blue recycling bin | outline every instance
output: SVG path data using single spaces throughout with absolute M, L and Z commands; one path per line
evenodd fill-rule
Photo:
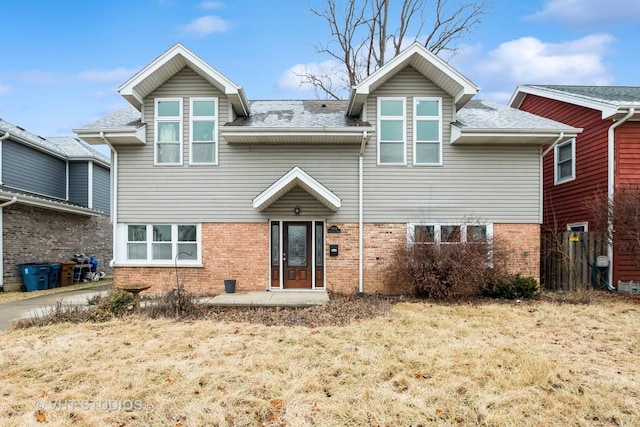
M 27 264 L 20 264 L 18 267 L 23 277 L 24 288 L 26 291 L 45 290 L 49 288 L 49 273 L 51 268 L 49 264 L 44 264 L 31 263 Z
M 57 263 L 51 263 L 49 264 L 50 270 L 48 276 L 48 287 L 49 289 L 53 288 L 58 287 L 59 283 L 59 275 L 61 267 L 61 264 Z

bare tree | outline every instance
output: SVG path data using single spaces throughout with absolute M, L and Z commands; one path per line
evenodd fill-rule
M 329 41 L 315 45 L 316 51 L 329 56 L 338 63 L 340 68 L 321 71 L 315 70 L 306 70 L 298 75 L 302 84 L 308 84 L 315 88 L 317 95 L 336 99 L 383 65 L 388 56 L 395 56 L 408 44 L 419 41 L 435 54 L 445 51 L 455 54 L 457 50 L 455 42 L 481 23 L 482 16 L 487 15 L 490 0 L 403 0 L 400 10 L 390 9 L 390 0 L 326 0 L 326 7 L 322 9 L 311 9 L 312 13 L 326 22 L 330 31 Z M 430 29 L 423 34 L 425 27 Z

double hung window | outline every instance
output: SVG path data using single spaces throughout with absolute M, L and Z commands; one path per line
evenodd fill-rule
M 176 260 L 181 261 L 200 261 L 200 238 L 199 225 L 193 224 L 128 224 L 126 228 L 127 237 L 126 252 L 126 260 L 130 261 L 154 263 L 172 263 Z
M 378 164 L 395 165 L 402 165 L 406 164 L 406 98 L 378 98 Z
M 438 165 L 442 164 L 442 138 L 441 134 L 442 122 L 442 103 L 440 98 L 414 98 L 414 121 L 413 125 L 414 133 L 414 165 Z
M 182 165 L 182 100 L 178 98 L 174 99 L 164 99 L 160 98 L 155 100 L 155 162 L 159 165 Z
M 191 124 L 190 128 L 191 142 L 191 164 L 217 164 L 217 99 L 213 98 L 191 98 L 190 107 Z
M 575 179 L 575 138 L 560 144 L 556 145 L 555 150 L 555 184 L 558 184 Z

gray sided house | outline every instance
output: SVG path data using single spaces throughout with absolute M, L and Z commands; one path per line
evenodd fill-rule
M 110 223 L 110 160 L 85 143 L 74 137 L 43 137 L 0 119 L 0 227 L 1 231 L 0 252 L 2 256 L 0 283 L 4 290 L 18 290 L 23 280 L 17 265 L 24 263 L 52 263 L 69 260 L 80 251 L 98 258 L 100 270 L 111 272 L 108 265 L 112 258 L 112 227 Z
M 151 284 L 156 292 L 176 282 L 174 266 L 178 265 L 180 282 L 200 293 L 221 293 L 224 279 L 235 279 L 240 290 L 283 290 L 292 288 L 344 292 L 396 292 L 384 279 L 395 247 L 416 240 L 432 245 L 484 239 L 510 248 L 510 269 L 538 277 L 541 212 L 541 146 L 575 136 L 581 130 L 488 101 L 473 100 L 478 87 L 417 43 L 411 46 L 352 89 L 347 101 L 289 100 L 248 101 L 243 89 L 182 45 L 176 44 L 119 87 L 118 91 L 131 106 L 74 132 L 89 143 L 108 143 L 113 148 L 115 245 L 114 250 L 114 278 L 117 284 Z

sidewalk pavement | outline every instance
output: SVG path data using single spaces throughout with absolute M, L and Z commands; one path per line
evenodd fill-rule
M 43 316 L 55 308 L 58 303 L 69 306 L 86 306 L 89 300 L 97 296 L 104 295 L 113 287 L 113 283 L 104 285 L 41 296 L 9 302 L 0 304 L 0 331 L 6 330 L 14 320 L 27 317 Z M 302 307 L 327 304 L 329 300 L 328 292 L 323 291 L 301 290 L 287 290 L 283 291 L 253 291 L 221 294 L 213 297 L 200 297 L 200 303 L 205 305 L 222 306 L 250 306 L 273 307 Z M 142 301 L 143 305 L 150 301 Z
M 46 314 L 55 307 L 58 302 L 71 306 L 82 306 L 87 305 L 88 301 L 96 296 L 105 294 L 113 287 L 112 283 L 108 284 L 52 294 L 39 296 L 0 304 L 0 331 L 6 330 L 14 320 L 27 317 L 38 316 L 42 316 Z

